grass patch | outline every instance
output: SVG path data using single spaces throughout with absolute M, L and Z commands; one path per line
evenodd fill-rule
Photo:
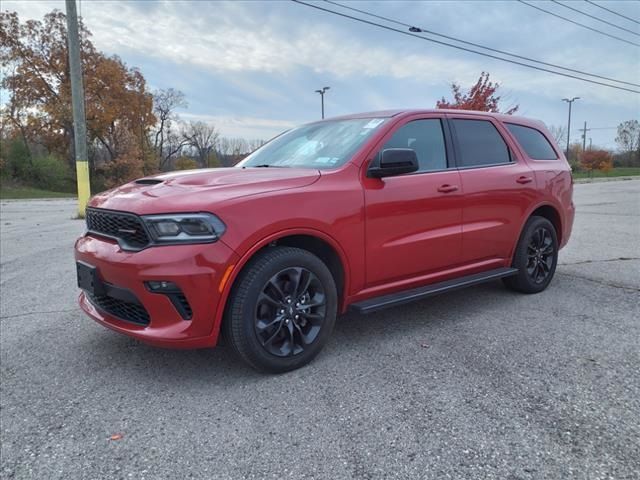
M 593 178 L 609 178 L 627 176 L 640 176 L 640 167 L 618 167 L 614 168 L 608 172 L 595 171 L 590 173 L 581 171 L 574 171 L 572 176 L 576 179 Z
M 62 192 L 54 192 L 26 186 L 4 185 L 0 185 L 0 199 L 35 199 L 58 198 L 72 198 L 76 197 L 76 193 Z

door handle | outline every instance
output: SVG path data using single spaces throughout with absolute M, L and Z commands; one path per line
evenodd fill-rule
M 515 181 L 520 184 L 524 184 L 531 183 L 533 180 L 533 178 L 526 176 L 521 176 Z
M 445 193 L 450 193 L 458 190 L 458 186 L 454 185 L 444 184 L 445 185 L 441 185 L 437 190 L 438 192 Z

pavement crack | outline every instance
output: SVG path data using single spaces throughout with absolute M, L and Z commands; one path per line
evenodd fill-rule
M 604 212 L 588 211 L 580 210 L 580 214 L 583 215 L 587 214 L 588 215 L 603 215 L 610 216 L 631 217 L 636 217 L 639 216 L 635 213 L 625 214 L 627 213 L 620 213 Z
M 610 287 L 624 290 L 632 292 L 640 292 L 640 288 L 624 285 L 612 283 L 583 276 L 571 274 L 563 272 L 556 272 L 557 274 L 562 276 L 566 276 L 577 279 L 584 280 Z
M 0 320 L 15 318 L 19 317 L 39 314 L 62 313 L 68 313 L 76 311 L 76 309 L 66 309 L 64 310 L 58 310 L 40 311 L 36 311 L 17 314 L 4 316 L 0 316 Z
M 568 263 L 561 263 L 558 265 L 566 266 L 586 264 L 610 262 L 625 261 L 640 260 L 640 257 L 618 257 L 618 258 L 599 260 L 588 260 L 576 262 Z

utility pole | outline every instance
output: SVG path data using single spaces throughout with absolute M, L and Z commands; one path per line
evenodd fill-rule
M 84 94 L 82 78 L 82 70 L 80 54 L 80 43 L 76 4 L 76 0 L 66 0 L 66 10 L 68 45 L 72 100 L 74 132 L 74 145 L 76 165 L 78 196 L 78 216 L 82 219 L 85 215 L 85 209 L 90 196 L 89 169 L 88 164 L 86 122 L 84 103 Z
M 583 129 L 581 129 L 583 133 L 582 132 L 583 147 L 583 151 L 585 151 L 586 145 L 586 132 L 591 130 L 592 129 L 587 129 L 587 123 L 585 120 Z
M 579 97 L 573 97 L 572 99 L 564 98 L 561 100 L 568 103 L 569 105 L 568 119 L 567 136 L 566 155 L 568 161 L 569 154 L 570 140 L 571 119 L 572 103 L 576 100 L 581 98 Z
M 325 116 L 324 113 L 324 93 L 331 88 L 328 86 L 326 86 L 321 89 L 317 90 L 315 90 L 315 92 L 320 94 L 321 98 L 321 117 L 323 120 Z

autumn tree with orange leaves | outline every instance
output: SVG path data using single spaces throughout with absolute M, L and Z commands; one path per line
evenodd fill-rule
M 68 64 L 66 18 L 62 12 L 55 10 L 45 16 L 43 21 L 31 20 L 21 23 L 16 12 L 0 12 L 0 64 L 5 72 L 0 87 L 9 93 L 8 101 L 2 111 L 4 130 L 2 135 L 21 139 L 31 152 L 40 149 L 64 159 L 70 164 L 74 162 L 73 122 L 71 106 L 71 90 Z M 148 136 L 156 121 L 153 111 L 153 99 L 142 74 L 136 68 L 129 68 L 118 56 L 108 56 L 97 50 L 89 39 L 92 34 L 80 24 L 83 74 L 89 147 L 92 166 L 101 168 L 108 178 L 105 185 L 110 186 L 157 169 L 157 162 L 152 155 Z
M 499 84 L 490 81 L 488 72 L 482 72 L 476 84 L 471 87 L 467 93 L 462 93 L 462 87 L 454 82 L 451 86 L 453 97 L 453 101 L 448 101 L 444 97 L 436 103 L 436 107 L 440 109 L 450 109 L 471 110 L 498 113 L 503 113 L 511 115 L 517 111 L 519 107 L 517 105 L 509 108 L 504 112 L 500 112 L 499 103 L 502 97 L 496 94 L 499 88 Z

